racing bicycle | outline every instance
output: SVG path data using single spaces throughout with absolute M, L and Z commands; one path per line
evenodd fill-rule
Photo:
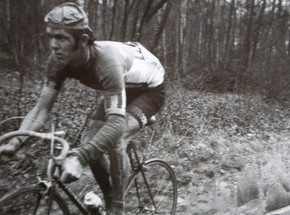
M 14 137 L 23 136 L 35 137 L 47 140 L 50 140 L 50 157 L 47 163 L 46 177 L 42 178 L 38 177 L 38 182 L 33 185 L 22 187 L 4 195 L 0 200 L 0 215 L 29 214 L 42 214 L 62 215 L 77 214 L 81 214 L 88 215 L 93 214 L 83 203 L 83 195 L 79 196 L 74 193 L 67 184 L 65 184 L 56 176 L 55 172 L 60 170 L 61 165 L 69 150 L 69 145 L 67 141 L 61 137 L 64 132 L 57 132 L 45 133 L 30 131 L 14 131 L 3 134 L 0 138 L 0 144 L 4 144 L 8 140 Z M 125 215 L 146 214 L 156 214 L 173 215 L 176 213 L 177 201 L 177 182 L 173 171 L 169 164 L 162 160 L 157 158 L 146 160 L 138 154 L 135 142 L 131 141 L 128 145 L 127 151 L 131 166 L 131 174 L 129 177 L 125 195 Z M 71 212 L 69 201 L 78 208 L 78 212 Z M 107 214 L 100 211 L 94 214 Z

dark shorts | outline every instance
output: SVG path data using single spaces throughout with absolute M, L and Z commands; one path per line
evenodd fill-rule
M 127 101 L 127 112 L 137 119 L 140 124 L 141 127 L 145 126 L 150 118 L 158 112 L 164 104 L 165 98 L 165 93 L 164 84 L 162 84 L 158 86 L 153 88 L 135 89 L 137 88 L 131 89 L 126 89 Z
M 149 119 L 159 111 L 164 104 L 165 98 L 165 94 L 164 83 L 158 86 L 153 88 L 140 87 L 140 88 L 126 88 L 127 106 L 127 112 L 131 115 L 136 119 L 137 119 L 141 127 L 144 127 Z M 103 101 L 99 99 L 98 101 L 97 108 L 92 114 L 91 118 L 94 119 L 104 120 L 105 115 Z

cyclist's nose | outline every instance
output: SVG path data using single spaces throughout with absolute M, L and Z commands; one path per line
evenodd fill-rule
M 56 39 L 52 38 L 50 42 L 50 45 L 53 50 L 56 50 L 60 48 L 59 44 L 57 43 Z

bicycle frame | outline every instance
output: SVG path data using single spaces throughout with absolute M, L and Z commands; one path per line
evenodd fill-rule
M 39 177 L 38 180 L 39 180 L 38 184 L 41 186 L 45 187 L 49 197 L 48 201 L 49 203 L 49 210 L 50 208 L 51 197 L 52 197 L 54 193 L 57 193 L 57 190 L 56 185 L 63 191 L 80 211 L 82 214 L 86 215 L 90 214 L 90 213 L 84 205 L 78 198 L 70 189 L 68 186 L 63 183 L 56 177 L 54 177 L 51 181 L 43 180 L 42 181 Z M 48 212 L 49 214 L 49 211 Z
M 83 214 L 89 214 L 89 212 L 82 202 L 80 201 L 70 189 L 70 188 L 62 183 L 58 178 L 54 178 L 54 179 L 57 183 L 58 185 L 64 192 L 69 198 L 77 207 Z
M 45 180 L 38 178 L 38 183 L 42 188 L 37 202 L 37 206 L 39 206 L 42 195 L 48 196 L 48 215 L 52 209 L 52 203 L 55 196 L 61 197 L 58 193 L 57 189 L 61 189 L 66 195 L 69 199 L 79 210 L 82 214 L 87 215 L 91 214 L 90 210 L 81 202 L 81 198 L 77 197 L 66 184 L 65 184 L 54 174 L 57 169 L 55 168 L 60 168 L 67 154 L 68 150 L 68 143 L 63 139 L 53 135 L 59 132 L 47 133 L 40 133 L 29 131 L 18 131 L 14 132 L 11 132 L 1 136 L 0 139 L 0 143 L 5 141 L 12 137 L 21 136 L 33 136 L 45 139 L 51 139 L 51 148 L 50 153 L 51 157 L 48 162 L 47 169 L 47 179 Z M 136 146 L 133 142 L 129 142 L 127 149 L 127 154 L 128 154 L 132 170 L 132 173 L 129 178 L 125 193 L 126 195 L 129 194 L 129 191 L 132 186 L 137 197 L 136 202 L 140 203 L 134 208 L 141 212 L 155 212 L 159 210 L 158 205 L 158 201 L 154 200 L 154 188 L 151 188 L 148 179 L 149 179 L 148 174 L 146 176 L 146 170 L 150 170 L 150 164 L 157 164 L 154 162 L 164 162 L 159 159 L 151 159 L 145 162 L 144 156 L 140 159 L 138 155 Z M 142 203 L 141 199 L 142 195 L 141 189 L 139 189 L 140 182 L 137 176 L 140 176 L 147 193 L 148 199 L 151 203 L 152 207 L 148 207 Z M 54 156 L 55 152 L 54 141 L 58 142 L 63 146 L 58 156 Z M 173 174 L 173 184 L 175 180 L 176 181 L 172 171 L 168 171 L 168 164 L 165 163 L 165 168 L 169 173 L 172 179 Z M 176 204 L 177 203 L 173 203 L 173 210 L 176 211 Z M 175 194 L 176 192 L 176 184 L 173 187 Z M 176 202 L 176 193 L 173 199 Z
M 56 192 L 56 187 L 54 181 L 58 186 L 69 198 L 80 211 L 81 213 L 85 215 L 90 214 L 90 213 L 83 203 L 79 200 L 77 196 L 71 191 L 69 187 L 59 180 L 59 178 L 55 177 L 52 176 L 51 182 L 45 181 L 41 181 L 39 182 L 45 184 L 48 190 L 48 192 Z M 146 168 L 143 161 L 140 160 L 137 151 L 135 144 L 132 141 L 128 146 L 127 154 L 128 154 L 131 166 L 133 172 L 138 172 L 140 171 L 144 180 L 152 202 L 155 208 L 156 208 L 155 201 L 154 203 L 153 197 L 145 175 L 144 171 L 146 171 Z M 51 167 L 49 167 L 48 172 L 52 172 L 54 170 L 53 169 L 52 165 L 47 165 Z M 135 181 L 136 189 L 138 189 L 136 183 L 138 183 L 139 182 Z M 135 163 L 133 157 L 133 155 L 136 161 Z M 47 173 L 50 174 L 52 173 Z
M 79 199 L 71 190 L 67 185 L 60 181 L 58 177 L 52 176 L 52 172 L 54 171 L 54 168 L 52 164 L 48 164 L 48 175 L 51 175 L 51 178 L 48 180 L 41 180 L 39 177 L 39 184 L 43 185 L 47 188 L 48 196 L 52 196 L 53 193 L 58 191 L 57 190 L 56 186 L 61 189 L 72 202 L 79 210 L 82 214 L 86 215 L 90 214 L 90 213 L 86 207 Z M 141 161 L 138 155 L 137 150 L 135 144 L 131 142 L 128 146 L 128 149 L 127 154 L 128 154 L 131 166 L 133 172 L 141 172 L 143 178 L 146 185 L 146 187 L 150 196 L 150 198 L 155 208 L 156 208 L 152 193 L 148 184 L 144 171 L 146 171 L 146 168 L 144 164 L 144 161 Z M 135 186 L 138 192 L 137 180 L 135 180 Z M 54 162 L 54 160 L 50 159 L 49 163 Z M 56 163 L 57 167 L 59 166 Z M 135 158 L 135 163 L 134 161 Z

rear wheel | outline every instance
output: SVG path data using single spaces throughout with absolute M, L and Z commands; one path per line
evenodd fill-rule
M 50 198 L 47 194 L 47 190 L 45 188 L 38 186 L 34 186 L 36 187 L 31 187 L 23 188 L 7 194 L 0 199 L 0 215 L 8 215 L 12 214 L 23 215 L 40 215 L 44 214 L 61 215 L 68 215 L 69 213 L 66 203 L 57 193 L 53 193 Z
M 161 160 L 157 159 L 153 159 L 148 161 L 144 164 L 142 169 L 134 173 L 129 179 L 128 185 L 126 190 L 125 199 L 125 206 L 126 215 L 133 214 L 155 214 L 174 215 L 176 211 L 177 199 L 177 185 L 174 173 L 170 166 L 165 162 Z

